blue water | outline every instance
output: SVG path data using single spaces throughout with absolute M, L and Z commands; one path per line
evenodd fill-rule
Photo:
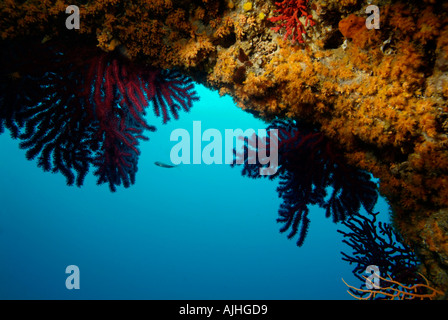
M 202 129 L 264 129 L 267 125 L 237 107 L 231 99 L 197 86 L 201 99 L 188 114 L 182 113 L 179 120 L 163 125 L 150 114 L 148 121 L 158 127 L 157 133 L 149 133 L 150 140 L 142 143 L 136 184 L 127 189 L 119 187 L 117 193 L 111 193 L 107 185 L 96 186 L 96 179 L 89 174 L 82 188 L 67 187 L 63 175 L 43 172 L 34 162 L 25 160 L 25 152 L 6 133 L 0 136 L 0 254 L 0 299 L 351 299 L 341 278 L 354 285 L 360 284 L 351 273 L 353 267 L 341 260 L 340 250 L 351 252 L 336 231 L 340 226 L 327 219 L 322 209 L 313 208 L 310 213 L 311 224 L 307 238 L 301 248 L 278 231 L 281 225 L 275 223 L 280 202 L 276 192 L 277 181 L 265 179 L 252 180 L 241 176 L 241 168 L 231 168 L 226 165 L 183 165 L 170 169 L 154 166 L 155 161 L 169 162 L 171 148 L 177 143 L 169 141 L 172 130 L 182 128 L 192 131 L 193 121 L 201 121 Z M 80 289 L 67 290 L 65 283 L 68 274 L 64 272 L 68 265 L 77 265 L 80 271 Z M 381 199 L 376 209 L 387 212 L 387 206 Z

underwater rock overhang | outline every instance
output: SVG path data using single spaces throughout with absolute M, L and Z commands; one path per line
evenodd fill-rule
M 2 40 L 31 35 L 47 39 L 78 33 L 97 40 L 97 45 L 105 51 L 117 51 L 126 59 L 144 61 L 155 67 L 166 69 L 178 68 L 198 82 L 232 96 L 240 107 L 268 120 L 279 118 L 297 118 L 314 124 L 344 150 L 348 162 L 370 172 L 380 180 L 380 190 L 392 206 L 394 222 L 406 240 L 416 250 L 423 262 L 423 272 L 433 285 L 444 292 L 448 291 L 448 135 L 447 99 L 448 95 L 448 4 L 443 1 L 383 1 L 379 4 L 381 21 L 380 29 L 368 29 L 363 27 L 368 1 L 354 0 L 283 1 L 284 6 L 277 6 L 275 1 L 215 0 L 174 1 L 167 0 L 145 1 L 71 1 L 80 8 L 81 29 L 65 30 L 65 5 L 59 1 L 7 1 L 0 3 L 0 26 Z M 289 24 L 292 12 L 286 9 L 288 3 L 295 3 L 302 24 L 299 35 Z

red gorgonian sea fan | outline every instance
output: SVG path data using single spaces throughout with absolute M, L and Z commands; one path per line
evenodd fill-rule
M 269 18 L 268 20 L 275 23 L 280 21 L 280 24 L 272 29 L 277 32 L 283 28 L 285 28 L 286 32 L 284 36 L 285 41 L 290 35 L 293 41 L 297 41 L 300 43 L 304 43 L 303 34 L 307 34 L 305 28 L 309 25 L 314 27 L 315 23 L 312 19 L 312 15 L 307 13 L 307 6 L 308 0 L 284 0 L 283 2 L 274 2 L 278 8 L 274 12 L 278 13 L 278 16 Z M 303 24 L 300 17 L 305 17 L 305 21 Z
M 155 127 L 148 124 L 145 117 L 147 107 L 152 104 L 156 116 L 163 116 L 163 123 L 167 122 L 171 115 L 177 120 L 179 110 L 189 111 L 194 101 L 198 100 L 191 80 L 175 70 L 162 70 L 136 64 L 126 60 L 117 53 L 105 53 L 93 46 L 71 41 L 52 41 L 44 45 L 34 39 L 26 39 L 26 41 L 1 42 L 0 103 L 0 134 L 6 126 L 13 138 L 21 139 L 20 147 L 26 150 L 26 156 L 29 160 L 37 159 L 39 165 L 44 171 L 59 172 L 66 177 L 68 185 L 82 185 L 91 165 L 94 169 L 98 184 L 108 183 L 112 192 L 122 183 L 125 188 L 134 183 L 138 160 L 140 153 L 138 146 L 141 140 L 148 140 L 144 135 L 144 131 L 155 131 Z

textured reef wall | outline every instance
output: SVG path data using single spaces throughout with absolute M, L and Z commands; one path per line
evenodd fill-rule
M 5 0 L 0 3 L 0 32 L 3 40 L 37 35 L 44 41 L 70 36 L 70 32 L 84 36 L 106 52 L 116 51 L 125 58 L 165 69 L 177 68 L 197 81 L 224 94 L 232 95 L 240 107 L 264 119 L 295 118 L 311 123 L 342 148 L 349 163 L 372 173 L 380 182 L 380 190 L 392 206 L 395 226 L 423 261 L 423 272 L 437 289 L 447 292 L 448 288 L 448 116 L 447 100 L 448 96 L 448 2 L 432 0 L 419 1 L 301 0 L 257 0 L 178 0 L 126 1 L 122 0 L 70 1 L 80 8 L 81 29 L 67 31 L 65 25 L 67 4 L 61 1 L 23 1 Z M 365 11 L 370 3 L 380 8 L 380 29 L 367 29 L 365 21 L 369 16 Z

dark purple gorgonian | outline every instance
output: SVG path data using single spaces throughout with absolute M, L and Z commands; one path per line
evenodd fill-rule
M 391 277 L 398 283 L 411 286 L 417 283 L 425 283 L 424 279 L 418 272 L 419 260 L 417 256 L 403 240 L 400 234 L 395 231 L 392 225 L 377 220 L 378 213 L 371 213 L 364 215 L 356 213 L 342 223 L 342 228 L 337 231 L 342 234 L 344 238 L 343 242 L 352 249 L 352 254 L 341 252 L 343 260 L 349 262 L 350 265 L 354 264 L 353 274 L 360 280 L 362 284 L 366 284 L 366 279 L 369 275 L 365 272 L 368 266 L 376 266 L 379 272 L 378 275 L 384 278 Z M 349 288 L 352 295 L 362 298 L 369 293 Z M 391 282 L 386 285 L 391 288 L 398 288 L 397 284 Z M 421 287 L 416 293 L 424 293 L 426 287 Z
M 280 207 L 278 222 L 284 224 L 280 230 L 282 233 L 289 230 L 288 238 L 292 238 L 298 234 L 297 246 L 302 246 L 306 237 L 310 222 L 309 216 L 309 205 L 317 205 L 325 209 L 326 217 L 332 217 L 334 223 L 344 220 L 364 207 L 368 212 L 372 211 L 378 196 L 376 184 L 372 182 L 368 173 L 346 164 L 342 155 L 323 134 L 307 126 L 295 121 L 275 121 L 267 129 L 267 136 L 257 145 L 258 136 L 254 135 L 245 141 L 243 150 L 235 151 L 235 162 L 243 165 L 242 175 L 254 178 L 262 177 L 259 169 L 267 169 L 267 163 L 262 157 L 261 159 L 256 155 L 267 154 L 271 150 L 270 143 L 277 143 L 275 147 L 278 151 L 278 166 L 276 174 L 268 176 L 271 180 L 277 176 L 280 180 L 277 190 L 279 196 L 283 201 Z M 272 134 L 276 135 L 274 140 Z

